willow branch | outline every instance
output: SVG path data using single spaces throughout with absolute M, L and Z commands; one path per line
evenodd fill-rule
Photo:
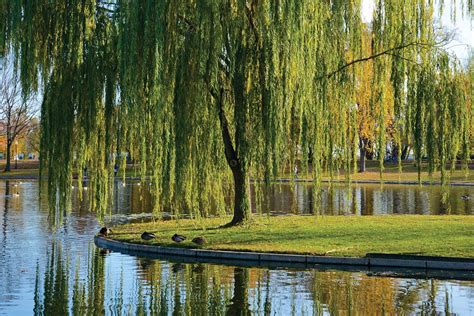
M 432 44 L 416 42 L 411 42 L 409 43 L 390 48 L 375 54 L 366 57 L 355 59 L 348 63 L 329 73 L 318 78 L 319 79 L 327 78 L 329 79 L 336 74 L 355 64 L 377 58 L 384 55 L 389 55 L 393 52 L 405 49 L 412 46 L 428 47 L 438 47 L 440 43 L 436 43 Z

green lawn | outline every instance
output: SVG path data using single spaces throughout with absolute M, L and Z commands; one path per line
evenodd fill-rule
M 201 248 L 207 249 L 230 250 L 341 256 L 364 256 L 369 252 L 400 254 L 408 254 L 465 257 L 474 257 L 474 216 L 446 216 L 401 215 L 397 216 L 308 216 L 253 217 L 251 225 L 229 228 L 217 228 L 227 222 L 230 218 L 218 218 L 201 220 L 159 221 L 152 223 L 129 224 L 112 228 L 113 232 L 110 236 L 112 239 L 136 243 L 153 244 L 166 246 L 199 247 L 188 241 L 197 236 L 204 236 L 209 242 Z M 170 238 L 174 233 L 184 234 L 189 239 L 180 244 L 172 242 Z M 144 231 L 152 232 L 157 235 L 157 239 L 150 241 L 140 240 L 140 234 Z

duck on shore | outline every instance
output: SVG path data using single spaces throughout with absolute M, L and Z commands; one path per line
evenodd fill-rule
M 470 198 L 470 196 L 468 195 L 462 195 L 461 198 L 463 200 L 469 200 Z
M 202 245 L 208 242 L 207 241 L 204 237 L 196 237 L 192 239 L 192 242 L 198 245 Z
M 106 236 L 104 237 L 109 236 L 107 235 L 111 233 L 111 229 L 104 226 L 104 227 L 101 228 L 99 232 L 100 237 L 101 236 Z
M 182 241 L 186 240 L 186 237 L 182 235 L 176 234 L 175 234 L 170 238 L 174 241 L 178 243 L 182 242 Z
M 150 240 L 156 238 L 156 235 L 152 233 L 148 232 L 143 232 L 141 235 L 141 239 L 146 240 Z

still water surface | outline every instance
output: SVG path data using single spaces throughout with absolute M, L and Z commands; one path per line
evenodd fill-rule
M 251 186 L 252 206 L 254 211 L 264 213 L 268 211 L 272 214 L 309 214 L 316 213 L 328 215 L 382 215 L 386 214 L 465 215 L 474 215 L 474 186 L 456 186 L 448 187 L 443 191 L 439 185 L 395 185 L 363 184 L 351 185 L 335 184 L 331 186 L 323 185 L 319 192 L 320 205 L 316 205 L 313 184 L 300 182 L 295 184 L 285 183 L 277 183 L 265 189 L 257 190 L 257 195 L 261 198 L 256 198 L 254 185 Z M 119 181 L 115 187 L 114 204 L 115 213 L 129 214 L 131 210 L 136 213 L 142 212 L 147 213 L 152 207 L 147 185 L 140 186 L 137 182 L 124 184 Z M 120 216 L 114 216 L 118 220 Z
M 84 205 L 75 204 L 73 211 L 64 217 L 63 224 L 54 229 L 49 224 L 47 207 L 38 202 L 38 184 L 33 182 L 0 181 L 0 212 L 2 224 L 0 243 L 0 314 L 10 315 L 37 314 L 55 315 L 116 314 L 157 314 L 170 315 L 191 314 L 195 315 L 220 314 L 300 315 L 305 314 L 381 314 L 456 313 L 464 315 L 474 314 L 474 281 L 468 280 L 379 276 L 373 272 L 355 271 L 343 271 L 329 268 L 303 269 L 289 269 L 178 262 L 174 260 L 154 259 L 112 252 L 104 252 L 94 246 L 92 238 L 99 228 L 95 215 Z M 360 211 L 351 211 L 360 214 L 397 213 L 402 206 L 394 207 L 393 201 L 410 206 L 410 213 L 427 213 L 437 200 L 436 193 L 426 193 L 417 187 L 408 187 L 415 192 L 401 192 L 396 187 L 388 196 L 397 196 L 401 198 L 374 198 L 379 194 L 386 195 L 387 186 L 380 192 L 370 187 L 357 189 L 365 192 L 365 198 L 372 196 L 372 201 L 386 201 L 385 206 L 380 206 L 382 202 L 373 202 L 373 207 L 361 204 Z M 148 202 L 146 196 L 141 198 L 135 185 L 118 185 L 111 220 L 122 222 L 144 212 Z M 285 188 L 277 188 L 272 198 L 276 212 L 283 212 L 286 205 L 298 205 L 307 205 L 305 197 L 289 198 L 283 206 L 279 201 L 285 201 Z M 452 213 L 473 214 L 471 201 L 452 200 L 460 208 L 451 208 Z M 339 194 L 332 192 L 333 212 L 343 214 L 349 211 L 334 211 L 344 203 L 334 198 Z M 467 192 L 474 194 L 470 188 L 456 188 L 451 197 Z M 428 194 L 429 202 L 416 202 L 420 195 Z
M 321 205 L 314 207 L 313 185 L 301 183 L 290 184 L 275 184 L 267 190 L 266 194 L 269 198 L 270 209 L 274 212 L 303 214 L 312 213 L 313 209 L 321 214 L 332 215 L 372 215 L 395 214 L 427 214 L 436 215 L 443 214 L 474 215 L 474 187 L 464 186 L 455 186 L 449 187 L 443 191 L 440 186 L 396 185 L 364 184 L 349 185 L 337 184 L 329 187 L 325 184 L 320 191 Z M 267 208 L 262 205 L 262 209 Z

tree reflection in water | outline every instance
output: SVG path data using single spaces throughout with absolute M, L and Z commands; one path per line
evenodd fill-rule
M 251 313 L 248 301 L 248 277 L 248 269 L 236 267 L 234 270 L 234 289 L 233 296 L 226 312 L 227 315 L 250 315 Z
M 88 277 L 81 276 L 81 264 L 78 260 L 76 267 L 71 267 L 71 262 L 68 257 L 70 251 L 63 249 L 61 241 L 53 241 L 47 255 L 48 259 L 43 273 L 38 266 L 36 272 L 36 278 L 34 294 L 34 308 L 33 310 L 35 315 L 68 315 L 70 311 L 75 315 L 103 314 L 105 311 L 104 297 L 105 291 L 104 262 L 104 258 L 99 248 L 91 247 L 87 264 Z
M 251 198 L 252 210 L 257 213 L 288 214 L 311 214 L 315 212 L 326 215 L 373 215 L 396 214 L 427 214 L 436 215 L 440 214 L 465 215 L 474 215 L 474 199 L 464 200 L 460 197 L 464 195 L 474 195 L 474 188 L 467 186 L 408 185 L 378 184 L 354 184 L 350 185 L 338 184 L 326 185 L 320 190 L 313 190 L 312 184 L 304 183 L 276 183 L 269 186 L 263 184 L 251 183 Z M 114 182 L 114 197 L 109 208 L 114 215 L 131 213 L 138 214 L 150 212 L 153 208 L 151 192 L 147 186 L 136 186 L 132 181 L 123 186 L 121 182 Z M 88 191 L 83 200 L 78 199 L 78 193 L 72 197 L 73 207 L 85 215 L 90 209 Z M 222 210 L 217 210 L 213 205 L 209 209 L 209 215 L 221 214 Z M 229 204 L 233 197 L 228 196 L 226 200 Z M 58 214 L 58 219 L 65 214 Z
M 450 311 L 451 290 L 435 280 L 400 279 L 385 277 L 369 277 L 362 273 L 353 273 L 341 271 L 291 270 L 275 270 L 259 268 L 230 267 L 198 263 L 189 264 L 177 263 L 172 264 L 156 260 L 147 265 L 139 264 L 145 270 L 140 275 L 143 281 L 151 287 L 149 300 L 160 301 L 160 305 L 148 305 L 143 308 L 147 314 L 168 314 L 179 315 L 184 314 L 209 315 L 248 315 L 256 313 L 266 315 L 297 313 L 321 314 L 326 313 L 335 315 L 344 314 L 400 314 L 426 312 L 435 313 Z M 138 259 L 139 263 L 145 259 Z
M 88 262 L 78 262 L 73 266 L 60 242 L 53 242 L 48 252 L 48 261 L 44 270 L 37 266 L 33 310 L 35 315 L 62 315 L 66 314 L 81 315 L 101 314 L 198 315 L 250 315 L 256 313 L 266 315 L 294 313 L 325 314 L 397 314 L 426 313 L 431 314 L 452 312 L 452 287 L 435 280 L 398 279 L 387 277 L 370 277 L 365 274 L 341 271 L 293 270 L 236 267 L 197 263 L 173 263 L 152 259 L 130 257 L 126 260 L 135 261 L 136 269 L 123 272 L 124 267 L 119 265 L 120 272 L 111 266 L 117 264 L 111 261 L 122 255 L 105 253 L 94 247 L 90 247 Z M 453 281 L 454 286 L 459 281 Z

